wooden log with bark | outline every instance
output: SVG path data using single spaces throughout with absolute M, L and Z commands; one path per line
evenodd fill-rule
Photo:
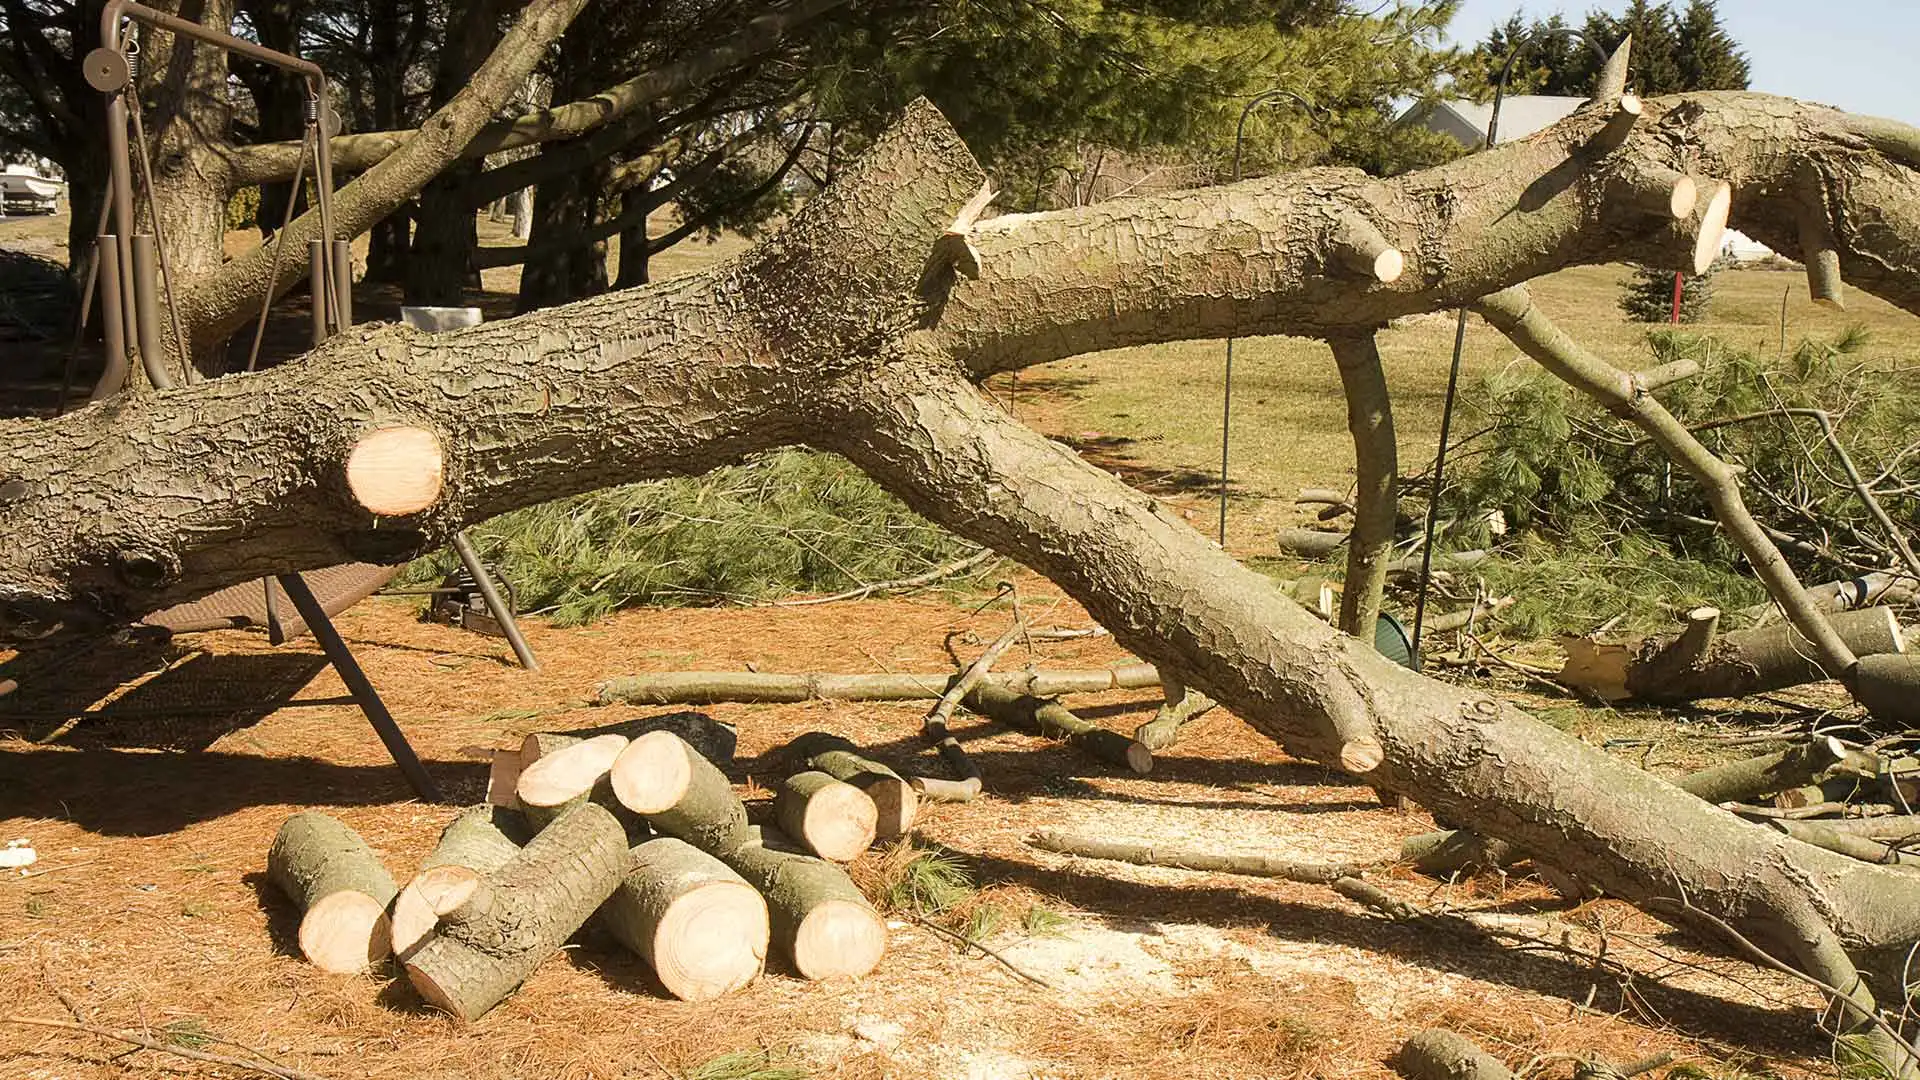
M 1199 691 L 1168 680 L 1162 680 L 1164 701 L 1156 710 L 1154 717 L 1137 726 L 1133 739 L 1150 753 L 1170 747 L 1175 744 L 1186 724 L 1211 711 L 1218 704 Z
M 603 682 L 597 692 L 601 705 L 621 702 L 646 705 L 740 703 L 793 703 L 817 700 L 872 701 L 938 700 L 959 677 L 956 673 L 839 674 L 690 671 L 634 676 Z M 1024 693 L 1051 696 L 1159 686 L 1160 675 L 1150 664 L 1132 664 L 1109 669 L 1082 671 L 1028 671 L 984 674 L 981 682 Z
M 1710 607 L 1691 611 L 1687 628 L 1678 635 L 1651 637 L 1630 644 L 1603 644 L 1584 638 L 1566 638 L 1567 660 L 1558 678 L 1561 682 L 1586 689 L 1607 700 L 1634 699 L 1657 703 L 1675 703 L 1705 698 L 1739 697 L 1844 675 L 1825 670 L 1812 643 L 1790 624 L 1719 634 L 1719 611 Z M 1833 630 L 1856 657 L 1904 653 L 1905 646 L 1898 621 L 1889 608 L 1877 607 L 1830 615 Z
M 875 840 L 878 812 L 874 802 L 863 790 L 821 771 L 805 771 L 786 778 L 776 789 L 774 814 L 782 831 L 817 856 L 836 862 L 848 862 L 865 852 Z
M 970 710 L 1017 729 L 1064 741 L 1099 761 L 1140 774 L 1151 773 L 1153 759 L 1151 750 L 1136 740 L 1093 724 L 1075 715 L 1055 699 L 1017 693 L 994 686 L 978 686 L 963 699 Z
M 631 741 L 612 764 L 610 775 L 612 792 L 623 807 L 646 818 L 653 827 L 719 857 L 749 840 L 746 811 L 723 773 L 676 734 L 664 730 L 647 733 Z
M 909 781 L 888 766 L 862 754 L 854 743 L 839 736 L 819 731 L 806 733 L 789 743 L 785 752 L 810 769 L 820 771 L 860 789 L 872 800 L 877 812 L 876 839 L 897 839 L 910 831 L 918 810 L 918 795 Z
M 612 765 L 628 747 L 629 741 L 623 734 L 610 734 L 581 739 L 565 736 L 539 735 L 528 737 L 540 753 L 536 758 L 526 761 L 516 783 L 516 798 L 521 810 L 535 827 L 544 827 L 567 808 L 593 798 L 597 789 L 605 797 L 612 793 L 607 781 Z
M 665 989 L 680 1000 L 699 1001 L 725 995 L 750 983 L 762 971 L 770 942 L 769 906 L 757 890 L 721 861 L 675 837 L 657 837 L 632 848 L 632 868 L 601 910 L 602 920 L 613 935 L 647 962 Z
M 334 817 L 315 811 L 305 811 L 292 816 L 280 827 L 267 856 L 267 878 L 301 910 L 297 939 L 302 955 L 325 972 L 348 974 L 363 971 L 391 954 L 390 923 L 387 910 L 397 891 L 391 876 L 360 835 Z
M 390 915 L 393 954 L 404 962 L 437 926 L 440 916 L 457 908 L 485 876 L 494 872 L 516 856 L 533 831 L 521 814 L 490 804 L 466 808 L 444 828 L 434 849 L 422 863 L 419 871 L 395 896 Z
M 440 915 L 439 928 L 404 963 L 409 980 L 425 1001 L 465 1021 L 477 1020 L 513 991 L 599 908 L 625 879 L 631 860 L 626 829 L 609 810 L 591 801 L 571 805 L 529 841 L 512 859 L 479 881 L 458 906 Z
M 774 945 L 804 979 L 865 975 L 878 965 L 886 947 L 887 925 L 843 870 L 823 860 L 764 842 L 780 842 L 777 836 L 756 837 L 724 854 L 721 859 L 757 888 L 768 904 Z
M 1418 1033 L 1404 1043 L 1394 1060 L 1395 1070 L 1407 1080 L 1513 1080 L 1514 1075 L 1502 1062 L 1488 1054 L 1469 1038 L 1447 1029 L 1431 1028 Z

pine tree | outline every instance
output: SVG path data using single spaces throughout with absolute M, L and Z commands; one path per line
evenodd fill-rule
M 1594 10 L 1581 28 L 1609 52 L 1630 34 L 1633 38 L 1630 84 L 1646 96 L 1702 90 L 1746 90 L 1750 77 L 1749 61 L 1721 23 L 1716 0 L 1690 0 L 1683 14 L 1675 11 L 1672 3 L 1632 0 L 1618 15 Z M 1490 95 L 1499 70 L 1518 40 L 1524 39 L 1509 84 L 1509 92 L 1575 96 L 1590 94 L 1601 63 L 1591 48 L 1571 35 L 1551 33 L 1568 25 L 1558 15 L 1528 23 L 1516 14 L 1477 47 L 1469 63 L 1479 71 L 1469 82 L 1483 84 L 1482 95 Z
M 1623 287 L 1619 305 L 1632 321 L 1650 323 L 1667 323 L 1671 320 L 1675 272 L 1671 270 L 1632 264 L 1633 275 Z M 1715 263 L 1704 274 L 1685 276 L 1679 316 L 1680 323 L 1696 323 L 1705 317 L 1719 264 Z

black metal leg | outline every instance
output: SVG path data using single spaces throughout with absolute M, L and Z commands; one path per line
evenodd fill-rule
M 488 611 L 500 626 L 519 662 L 526 670 L 539 670 L 539 665 L 521 633 L 510 604 L 505 602 L 463 530 L 454 534 L 452 544 L 468 574 L 472 577 L 488 606 Z
M 424 801 L 437 803 L 446 801 L 394 720 L 330 619 L 302 577 L 298 573 L 277 576 L 280 585 L 322 647 L 326 655 L 415 792 Z

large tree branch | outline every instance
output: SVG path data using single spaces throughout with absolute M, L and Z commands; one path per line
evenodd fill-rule
M 849 3 L 845 0 L 795 0 L 790 5 L 750 19 L 735 35 L 697 54 L 643 74 L 583 100 L 488 124 L 472 136 L 460 155 L 471 159 L 518 147 L 577 138 L 667 98 L 703 84 L 719 74 L 752 61 L 778 47 L 790 33 Z M 300 154 L 298 143 L 285 142 L 240 148 L 231 153 L 235 185 L 289 180 Z M 334 164 L 343 171 L 360 171 L 384 161 L 417 137 L 414 129 L 338 136 L 331 143 Z
M 333 201 L 334 236 L 357 236 L 398 208 L 459 157 L 489 116 L 518 89 L 554 40 L 564 33 L 587 0 L 532 0 L 471 79 L 410 141 L 338 192 Z M 302 259 L 277 258 L 278 247 L 264 244 L 196 281 L 180 297 L 181 319 L 191 336 L 190 346 L 197 356 L 209 353 L 249 319 L 261 303 L 277 298 L 307 273 Z M 321 234 L 318 210 L 302 214 L 282 233 L 282 246 L 298 253 Z

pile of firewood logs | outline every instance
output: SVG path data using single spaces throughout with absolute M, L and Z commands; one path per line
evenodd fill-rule
M 311 962 L 330 972 L 357 973 L 394 956 L 424 1001 L 468 1021 L 495 1007 L 598 912 L 605 930 L 649 964 L 666 991 L 683 1000 L 703 1000 L 737 990 L 760 975 L 770 951 L 804 979 L 866 974 L 878 964 L 886 945 L 886 924 L 841 867 L 880 838 L 899 837 L 912 826 L 918 795 L 901 776 L 837 736 L 813 732 L 791 743 L 785 755 L 799 769 L 780 783 L 772 809 L 779 829 L 755 827 L 720 766 L 733 758 L 733 731 L 699 714 L 677 714 L 570 734 L 532 734 L 517 749 L 496 751 L 486 804 L 464 809 L 448 824 L 416 875 L 401 888 L 357 833 L 317 811 L 296 814 L 283 825 L 268 854 L 268 877 L 302 910 L 298 947 Z

